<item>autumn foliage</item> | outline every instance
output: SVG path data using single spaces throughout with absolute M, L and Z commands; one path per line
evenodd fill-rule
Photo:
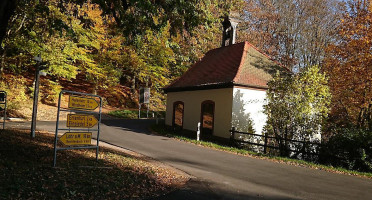
M 354 124 L 363 125 L 368 113 L 368 107 L 370 106 L 372 97 L 372 51 L 372 5 L 367 2 L 361 3 L 358 1 L 350 5 L 350 10 L 344 16 L 339 27 L 338 33 L 339 41 L 329 46 L 327 50 L 327 57 L 325 61 L 324 69 L 329 77 L 329 85 L 331 89 L 333 97 L 332 102 L 332 119 L 338 123 L 342 123 L 353 122 Z
M 35 64 L 34 57 L 38 55 L 47 63 L 47 78 L 42 78 L 43 82 L 41 89 L 41 101 L 49 103 L 55 102 L 55 98 L 44 98 L 44 96 L 57 96 L 61 89 L 70 89 L 75 90 L 84 83 L 88 83 L 83 92 L 96 93 L 107 98 L 118 97 L 116 102 L 109 102 L 110 105 L 124 105 L 128 107 L 137 107 L 136 101 L 139 88 L 144 87 L 151 87 L 151 109 L 161 109 L 164 104 L 163 88 L 186 71 L 186 69 L 199 59 L 210 49 L 218 47 L 220 43 L 220 16 L 226 14 L 233 4 L 236 8 L 238 0 L 227 2 L 220 0 L 206 1 L 145 1 L 119 0 L 103 1 L 99 0 L 91 1 L 63 1 L 53 0 L 47 1 L 25 0 L 16 2 L 14 13 L 10 18 L 4 38 L 0 37 L 0 88 L 9 88 L 12 81 L 7 79 L 9 74 L 29 80 L 33 79 Z M 31 80 L 24 89 L 26 93 L 30 95 Z

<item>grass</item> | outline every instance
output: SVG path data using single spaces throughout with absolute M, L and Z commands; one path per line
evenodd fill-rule
M 138 119 L 138 110 L 117 110 L 115 111 L 110 111 L 108 114 L 115 117 L 126 119 Z M 158 116 L 160 118 L 164 117 L 165 116 L 165 112 L 163 111 L 159 111 L 155 112 Z M 141 110 L 141 117 L 147 117 L 147 111 Z M 152 118 L 154 112 L 153 111 L 150 111 L 148 112 L 149 118 Z
M 115 117 L 127 119 L 138 119 L 138 109 L 137 111 L 133 110 L 118 110 L 114 111 L 110 111 L 108 114 L 113 116 Z
M 184 141 L 198 145 L 228 152 L 235 153 L 240 155 L 249 156 L 262 159 L 266 159 L 277 162 L 284 163 L 292 165 L 307 167 L 315 169 L 323 170 L 331 172 L 351 175 L 364 177 L 368 178 L 372 178 L 372 173 L 355 171 L 346 169 L 345 168 L 323 165 L 307 161 L 294 159 L 285 157 L 274 156 L 255 152 L 244 149 L 233 147 L 226 144 L 221 144 L 220 142 L 206 141 L 198 141 L 189 137 L 185 136 L 184 134 L 167 130 L 164 125 L 154 125 L 150 128 L 159 134 L 169 137 Z
M 195 144 L 216 149 L 230 152 L 245 155 L 259 155 L 259 154 L 255 152 L 237 148 L 226 145 L 215 143 L 217 142 L 205 141 L 201 141 L 203 140 L 198 141 L 195 139 L 191 139 L 191 138 L 178 133 L 166 130 L 164 126 L 160 125 L 154 125 L 150 128 L 159 134 L 169 137 L 175 138 L 180 140 Z
M 188 179 L 176 173 L 171 170 L 159 167 L 156 163 L 147 161 L 146 159 L 136 157 L 105 148 L 100 147 L 99 162 L 95 160 L 95 150 L 80 150 L 58 151 L 57 168 L 51 167 L 53 159 L 53 145 L 54 137 L 47 133 L 38 133 L 35 139 L 31 139 L 27 131 L 5 130 L 0 133 L 0 199 L 121 199 L 144 198 L 152 197 L 167 193 L 177 188 Z

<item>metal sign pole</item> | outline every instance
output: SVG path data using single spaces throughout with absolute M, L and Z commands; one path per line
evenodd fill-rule
M 39 71 L 39 67 L 40 63 L 41 62 L 37 61 L 35 72 L 35 76 L 34 83 L 35 84 L 34 91 L 33 111 L 32 114 L 31 132 L 30 134 L 31 138 L 35 138 L 35 131 L 37 116 L 37 107 L 38 103 L 39 85 L 39 77 L 40 79 Z
M 54 146 L 54 155 L 53 166 L 56 167 L 57 155 L 57 151 L 61 150 L 82 149 L 96 149 L 96 159 L 98 162 L 99 148 L 100 126 L 101 119 L 102 105 L 102 97 L 96 95 L 77 92 L 71 91 L 61 91 L 59 95 L 58 106 Z M 66 124 L 67 128 L 59 128 L 60 112 L 68 112 L 71 113 L 67 115 L 67 122 Z M 68 104 L 68 108 L 61 108 L 61 98 L 64 93 L 70 94 Z M 92 131 L 97 132 L 96 145 L 91 144 L 92 135 Z M 99 107 L 98 120 L 93 116 L 98 113 L 93 111 Z M 58 131 L 69 131 L 64 133 L 61 137 L 58 137 Z M 59 141 L 68 147 L 58 147 L 58 140 Z M 72 115 L 71 112 L 77 113 Z M 92 128 L 97 125 L 96 129 Z M 97 101 L 98 97 L 100 102 Z M 78 127 L 76 128 L 70 128 L 72 127 Z
M 46 62 L 42 62 L 40 55 L 36 57 L 33 59 L 37 62 L 35 68 L 35 77 L 34 81 L 35 81 L 34 95 L 33 110 L 32 115 L 31 132 L 30 134 L 31 138 L 35 138 L 35 134 L 37 115 L 38 98 L 39 92 L 39 84 L 40 74 L 40 70 L 46 69 L 46 65 L 45 67 Z
M 138 115 L 138 119 L 142 118 L 141 117 L 141 103 L 139 103 L 139 108 Z
M 56 165 L 56 161 L 57 147 L 58 135 L 59 123 L 60 109 L 61 99 L 62 93 L 61 91 L 59 95 L 58 106 L 57 116 L 56 125 L 55 135 L 54 148 L 54 152 L 53 167 L 57 166 Z
M 5 128 L 6 118 L 7 102 L 7 93 L 4 91 L 0 91 L 0 102 L 1 102 L 0 104 L 4 104 L 4 109 L 0 108 L 0 112 L 1 111 L 5 112 L 3 114 L 3 120 L 2 127 L 3 131 Z
M 96 161 L 98 161 L 99 148 L 99 144 L 100 130 L 101 117 L 102 105 L 102 99 L 103 98 L 99 97 L 100 101 L 99 110 L 99 116 L 97 128 L 98 129 L 97 134 L 97 142 L 96 157 Z
M 5 129 L 5 124 L 6 120 L 5 122 L 7 115 L 7 93 L 5 92 L 4 91 L 5 95 L 5 103 L 4 114 L 3 129 Z
M 149 115 L 149 104 L 147 104 L 147 120 L 149 118 L 148 113 Z

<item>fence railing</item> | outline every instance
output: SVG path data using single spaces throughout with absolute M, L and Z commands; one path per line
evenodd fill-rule
M 234 143 L 242 143 L 252 145 L 259 147 L 263 147 L 263 153 L 266 154 L 268 153 L 268 149 L 273 149 L 278 150 L 282 152 L 293 152 L 299 154 L 304 158 L 304 155 L 314 155 L 318 156 L 319 154 L 318 150 L 321 144 L 316 142 L 304 141 L 295 140 L 284 138 L 277 136 L 278 137 L 272 136 L 268 136 L 267 133 L 264 135 L 255 134 L 251 133 L 236 131 L 234 126 L 230 131 L 231 135 L 230 136 L 230 140 Z M 236 138 L 237 135 L 244 135 L 257 137 L 262 139 L 254 141 L 248 139 L 244 140 L 245 139 Z M 300 149 L 292 149 L 293 146 L 300 146 Z

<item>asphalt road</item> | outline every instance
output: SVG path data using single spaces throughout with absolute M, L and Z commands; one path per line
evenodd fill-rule
M 372 180 L 363 178 L 294 166 L 253 158 L 247 157 L 201 147 L 191 144 L 161 136 L 153 135 L 148 131 L 147 127 L 155 121 L 147 120 L 103 120 L 101 128 L 101 140 L 148 156 L 179 169 L 189 174 L 194 177 L 186 188 L 157 199 L 338 199 L 372 199 Z M 45 130 L 54 131 L 55 127 L 55 122 L 38 122 L 37 127 L 40 130 Z M 29 123 L 13 123 L 7 125 L 20 128 L 29 126 Z

